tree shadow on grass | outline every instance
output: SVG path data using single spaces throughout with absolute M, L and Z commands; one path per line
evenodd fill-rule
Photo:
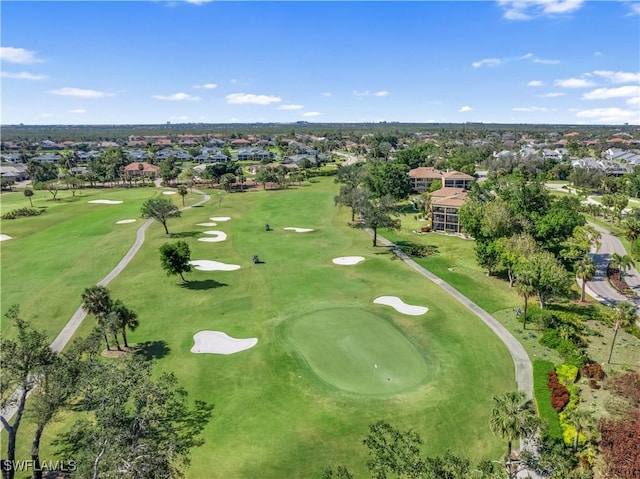
M 222 283 L 211 279 L 206 279 L 208 280 L 203 280 L 191 281 L 180 284 L 180 287 L 190 290 L 204 290 L 213 289 L 221 287 L 228 286 L 226 283 Z
M 158 341 L 148 341 L 141 343 L 136 346 L 137 349 L 135 355 L 142 357 L 146 360 L 159 359 L 164 357 L 168 355 L 171 350 L 167 343 L 163 339 Z
M 172 233 L 168 236 L 171 238 L 187 238 L 199 236 L 198 235 L 202 233 L 199 231 L 186 231 L 184 232 Z
M 205 205 L 192 205 L 194 206 L 190 206 L 193 208 L 201 208 Z

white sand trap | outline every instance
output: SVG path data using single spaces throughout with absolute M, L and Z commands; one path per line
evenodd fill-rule
M 116 224 L 127 224 L 136 222 L 136 219 L 126 219 L 117 221 L 116 220 Z
M 214 235 L 216 236 L 212 237 L 209 237 L 199 238 L 198 241 L 209 242 L 219 242 L 224 241 L 228 238 L 225 232 L 213 230 L 208 230 L 210 231 L 204 231 L 205 234 Z
M 287 227 L 282 228 L 285 230 L 294 231 L 298 233 L 304 233 L 314 231 L 314 229 L 306 228 L 288 227 Z
M 194 345 L 191 349 L 191 353 L 202 353 L 223 354 L 228 355 L 249 349 L 256 345 L 259 339 L 255 338 L 234 338 L 229 336 L 223 332 L 217 331 L 199 331 L 194 336 Z
M 174 191 L 164 191 L 163 194 L 166 195 L 174 195 L 177 193 Z
M 206 222 L 204 223 L 199 223 L 195 225 L 200 226 L 210 227 L 217 226 L 217 223 L 211 222 Z
M 114 200 L 109 200 L 100 199 L 96 200 L 92 200 L 88 201 L 88 203 L 99 204 L 107 204 L 111 205 L 124 203 L 122 202 L 124 201 Z
M 405 303 L 399 298 L 395 296 L 383 296 L 376 298 L 373 302 L 377 304 L 381 304 L 386 305 L 393 307 L 397 311 L 404 314 L 411 315 L 416 315 L 414 316 L 425 314 L 429 309 L 426 307 L 411 305 Z
M 0 234 L 0 241 L 6 241 L 12 239 L 12 237 L 8 235 L 4 234 Z
M 196 270 L 205 271 L 232 271 L 240 269 L 240 265 L 228 264 L 216 261 L 208 260 L 193 260 L 188 263 L 194 266 Z
M 230 220 L 231 218 L 227 216 L 221 216 L 219 217 L 211 217 L 210 220 L 213 221 L 219 221 L 221 222 Z
M 364 257 L 360 256 L 345 256 L 347 257 L 341 257 L 335 258 L 331 261 L 335 264 L 340 265 L 353 265 L 357 264 L 365 259 Z

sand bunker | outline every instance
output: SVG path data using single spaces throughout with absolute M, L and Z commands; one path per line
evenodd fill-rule
M 219 221 L 221 222 L 230 220 L 231 218 L 227 216 L 221 216 L 219 217 L 211 217 L 210 220 L 213 221 Z
M 133 223 L 137 220 L 135 219 L 126 219 L 117 221 L 116 220 L 116 224 L 126 224 Z
M 331 261 L 335 264 L 340 265 L 354 265 L 364 260 L 365 258 L 361 256 L 347 256 L 345 257 L 341 257 L 335 258 Z
M 88 203 L 99 204 L 107 204 L 111 205 L 124 203 L 122 202 L 124 201 L 114 200 L 109 200 L 100 199 L 96 200 L 92 200 L 88 201 Z
M 258 343 L 258 338 L 234 338 L 229 336 L 223 332 L 217 331 L 199 331 L 194 336 L 194 345 L 190 351 L 194 353 L 202 353 L 223 354 L 228 355 L 252 348 Z
M 195 225 L 200 226 L 210 227 L 217 226 L 217 223 L 211 222 L 206 222 L 204 223 L 199 223 Z
M 12 239 L 12 237 L 8 235 L 4 234 L 0 234 L 0 241 L 4 241 Z
M 214 235 L 216 236 L 212 237 L 209 237 L 199 238 L 198 241 L 209 242 L 216 242 L 225 241 L 227 237 L 226 233 L 219 231 L 214 230 L 210 230 L 208 231 L 204 231 L 205 234 Z
M 395 296 L 383 296 L 376 298 L 373 302 L 377 304 L 381 304 L 386 305 L 393 307 L 397 311 L 404 314 L 411 315 L 416 315 L 414 316 L 425 314 L 429 309 L 426 307 L 411 305 L 405 303 L 399 298 Z
M 174 195 L 177 193 L 174 191 L 165 191 L 161 194 L 168 195 Z
M 196 270 L 205 271 L 231 271 L 235 270 L 240 269 L 240 265 L 228 264 L 216 261 L 208 260 L 193 260 L 188 263 L 194 266 Z
M 288 227 L 287 227 L 282 228 L 285 230 L 294 231 L 298 233 L 304 233 L 314 231 L 314 229 L 306 228 Z

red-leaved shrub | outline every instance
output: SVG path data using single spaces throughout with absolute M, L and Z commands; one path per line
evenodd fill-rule
M 580 373 L 581 377 L 584 377 L 596 380 L 597 381 L 603 380 L 605 376 L 605 373 L 602 367 L 599 363 L 591 363 L 593 364 L 588 364 L 584 366 L 580 369 Z
M 548 375 L 548 381 L 547 385 L 551 391 L 551 403 L 553 408 L 558 412 L 562 411 L 562 410 L 570 400 L 570 394 L 567 388 L 558 381 L 557 373 L 551 371 Z

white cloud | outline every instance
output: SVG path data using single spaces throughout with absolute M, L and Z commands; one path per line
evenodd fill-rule
M 357 97 L 363 97 L 371 95 L 369 90 L 363 91 L 353 90 L 353 94 Z
M 468 106 L 465 105 L 459 109 L 459 112 L 465 112 L 472 111 L 473 109 L 472 107 Z
M 626 103 L 629 105 L 640 105 L 640 96 L 635 96 L 637 97 L 633 97 L 626 100 Z
M 551 92 L 547 93 L 538 95 L 539 98 L 554 98 L 558 97 L 565 96 L 565 93 L 561 92 Z
M 555 60 L 538 58 L 534 58 L 533 61 L 534 63 L 552 65 L 559 64 L 560 62 L 559 60 Z
M 330 92 L 323 92 L 322 95 L 324 97 L 328 97 L 326 98 L 332 97 L 332 93 Z
M 217 88 L 218 85 L 214 83 L 205 83 L 207 84 L 199 85 L 194 85 L 193 89 L 194 88 L 199 89 L 213 89 Z
M 0 60 L 12 63 L 20 63 L 24 64 L 33 63 L 38 63 L 44 61 L 37 58 L 35 52 L 27 50 L 22 48 L 6 47 L 0 47 Z
M 304 117 L 316 117 L 322 115 L 320 114 L 322 113 L 313 111 L 311 112 L 306 112 L 301 115 Z
M 487 66 L 490 67 L 497 66 L 503 63 L 504 62 L 500 59 L 496 58 L 486 58 L 488 59 L 483 59 L 472 63 L 473 68 L 479 68 Z
M 625 72 L 617 71 L 619 72 L 598 70 L 593 72 L 595 75 L 603 77 L 608 79 L 614 83 L 627 83 L 640 82 L 640 73 Z
M 159 100 L 174 101 L 199 101 L 200 97 L 190 95 L 183 92 L 179 92 L 171 95 L 155 95 L 152 97 Z
M 612 123 L 637 122 L 640 120 L 638 112 L 630 111 L 615 107 L 613 108 L 599 108 L 587 110 L 581 110 L 576 113 L 576 117 L 591 120 L 602 123 Z
M 572 13 L 581 8 L 585 0 L 498 0 L 498 4 L 504 11 L 503 18 L 510 20 L 526 20 L 543 16 L 549 16 L 564 15 Z
M 640 15 L 640 3 L 635 2 L 631 2 L 627 4 L 629 6 L 630 10 L 628 16 L 635 15 Z
M 617 98 L 640 97 L 640 86 L 634 85 L 625 86 L 616 88 L 598 88 L 584 94 L 582 99 L 589 100 L 600 100 L 604 99 Z
M 370 96 L 383 97 L 389 95 L 388 91 L 381 90 L 383 91 L 372 92 L 368 90 L 363 91 L 353 90 L 353 92 L 354 96 L 359 97 L 365 97 Z
M 14 72 L 16 73 L 1 71 L 0 76 L 3 78 L 19 79 L 30 80 L 43 80 L 47 78 L 47 75 L 41 75 L 33 74 L 26 72 Z
M 184 115 L 180 115 L 182 116 L 171 116 L 169 119 L 172 121 L 176 121 L 176 120 L 180 121 L 184 121 L 188 119 L 188 116 Z
M 535 107 L 516 107 L 512 109 L 513 111 L 528 112 L 544 112 L 548 111 L 547 108 L 543 107 L 537 107 L 533 106 Z
M 67 96 L 71 96 L 85 98 L 100 98 L 112 96 L 116 94 L 107 92 L 89 89 L 82 89 L 69 87 L 65 87 L 54 90 L 48 92 L 56 95 Z
M 594 83 L 588 80 L 579 78 L 571 78 L 567 79 L 555 80 L 555 85 L 560 87 L 567 88 L 584 88 L 594 86 Z
M 268 95 L 260 95 L 245 93 L 234 93 L 226 96 L 226 100 L 228 104 L 244 104 L 267 105 L 273 103 L 277 103 L 282 101 L 282 98 L 276 96 Z
M 303 109 L 303 105 L 291 104 L 283 104 L 285 105 L 278 106 L 277 109 L 280 110 L 299 110 Z
M 78 108 L 79 109 L 75 109 L 69 110 L 69 113 L 79 114 L 83 114 L 87 112 L 85 111 L 87 110 Z
M 187 3 L 195 5 L 202 5 L 210 2 L 214 0 L 183 0 Z
M 39 114 L 40 117 L 45 118 L 54 116 L 54 114 L 52 113 L 44 112 Z
M 543 85 L 543 81 L 538 80 L 534 80 L 527 83 L 527 86 L 532 87 L 538 87 Z
M 389 95 L 389 92 L 387 91 L 378 91 L 374 93 L 374 96 L 380 97 L 384 97 Z

